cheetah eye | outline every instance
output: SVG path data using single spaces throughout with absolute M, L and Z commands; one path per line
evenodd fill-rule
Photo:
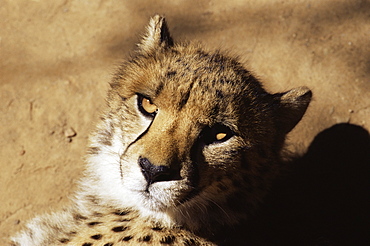
M 220 141 L 227 137 L 227 133 L 223 132 L 218 132 L 220 133 L 217 133 L 215 137 L 216 137 L 216 140 Z
M 211 127 L 206 127 L 203 131 L 201 135 L 203 138 L 205 143 L 207 144 L 218 143 L 226 141 L 236 134 L 231 130 L 231 129 L 224 125 L 220 124 L 217 124 Z
M 155 104 L 154 105 L 150 99 L 142 95 L 138 94 L 138 107 L 141 113 L 146 116 L 153 117 L 155 116 L 158 110 L 158 108 Z

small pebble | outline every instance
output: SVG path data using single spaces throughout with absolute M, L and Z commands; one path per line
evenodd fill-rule
M 71 127 L 67 129 L 66 129 L 64 133 L 65 137 L 71 138 L 76 136 L 77 134 L 75 130 Z

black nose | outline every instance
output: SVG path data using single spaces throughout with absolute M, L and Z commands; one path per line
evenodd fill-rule
M 180 178 L 179 172 L 174 170 L 166 166 L 158 166 L 154 165 L 146 158 L 139 157 L 138 162 L 141 168 L 141 170 L 148 184 L 149 185 L 156 182 L 164 181 L 179 180 Z

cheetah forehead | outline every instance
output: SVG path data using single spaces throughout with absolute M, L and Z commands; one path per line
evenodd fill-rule
M 166 50 L 160 50 L 149 55 L 137 56 L 123 66 L 120 76 L 114 82 L 112 88 L 118 92 L 123 98 L 128 98 L 137 93 L 144 95 L 149 98 L 158 106 L 172 109 L 178 111 L 185 107 L 201 107 L 205 115 L 216 114 L 220 112 L 225 116 L 235 117 L 234 113 L 245 104 L 250 104 L 261 101 L 262 95 L 267 95 L 257 80 L 253 77 L 249 71 L 245 70 L 239 62 L 219 52 L 208 52 L 192 44 L 178 45 Z

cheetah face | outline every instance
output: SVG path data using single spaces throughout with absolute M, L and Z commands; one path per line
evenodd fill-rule
M 132 207 L 149 216 L 158 218 L 158 214 L 180 224 L 201 226 L 203 222 L 211 217 L 219 223 L 234 223 L 246 210 L 251 209 L 260 201 L 271 180 L 277 173 L 281 150 L 285 135 L 296 125 L 303 115 L 310 101 L 311 93 L 307 88 L 300 88 L 279 94 L 270 94 L 265 91 L 257 80 L 235 60 L 216 52 L 207 52 L 192 44 L 182 45 L 174 45 L 163 18 L 157 16 L 153 18 L 148 28 L 148 33 L 141 43 L 139 52 L 132 60 L 122 65 L 111 85 L 108 97 L 108 109 L 91 145 L 93 152 L 91 170 L 101 181 L 98 185 L 102 196 L 113 200 L 118 207 Z
M 192 91 L 191 87 L 187 87 L 189 96 L 186 103 L 180 101 L 184 95 L 176 96 L 174 91 L 165 89 L 156 96 L 143 96 L 142 91 L 136 92 L 128 101 L 131 107 L 135 109 L 136 123 L 132 122 L 133 125 L 139 125 L 134 134 L 120 160 L 121 164 L 122 182 L 140 204 L 144 207 L 154 211 L 164 211 L 168 212 L 200 198 L 214 200 L 219 197 L 219 190 L 214 183 L 224 180 L 228 173 L 241 168 L 241 154 L 244 150 L 249 148 L 251 143 L 244 141 L 233 121 L 235 117 L 221 119 L 219 112 L 215 113 L 217 108 L 226 112 L 227 109 L 216 103 L 214 91 L 209 92 L 203 91 L 204 98 L 209 101 L 202 107 L 197 99 L 198 93 Z M 207 193 L 209 198 L 203 197 Z M 205 109 L 206 104 L 209 109 Z

